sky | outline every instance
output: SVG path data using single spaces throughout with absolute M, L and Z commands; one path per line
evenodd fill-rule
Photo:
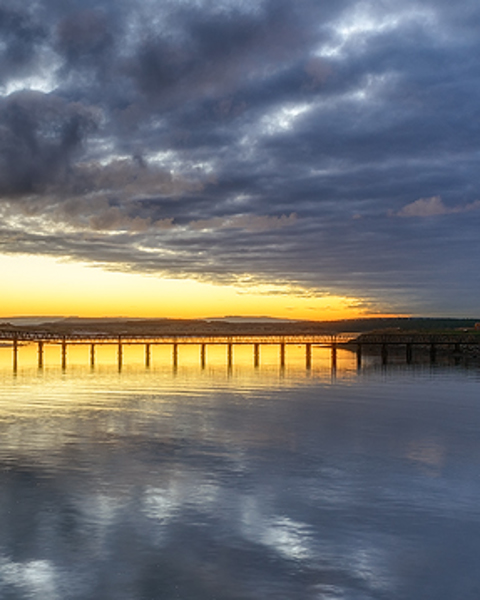
M 477 191 L 480 178 L 480 5 L 477 0 L 375 0 L 208 0 L 0 0 L 0 316 L 35 314 L 97 316 L 201 317 L 234 314 L 318 319 L 390 314 L 474 317 L 480 314 L 480 196 Z

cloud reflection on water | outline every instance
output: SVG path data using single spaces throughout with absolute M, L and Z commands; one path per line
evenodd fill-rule
M 238 600 L 251 598 L 408 599 L 449 600 L 460 592 L 469 600 L 478 584 L 472 562 L 478 554 L 480 445 L 477 441 L 480 413 L 475 402 L 478 379 L 475 371 L 369 371 L 332 380 L 327 371 L 293 372 L 292 376 L 250 368 L 248 376 L 222 374 L 182 371 L 133 369 L 122 372 L 50 368 L 41 373 L 27 369 L 14 376 L 11 370 L 3 371 L 0 395 L 0 531 L 0 594 L 16 600 L 75 599 L 217 598 Z

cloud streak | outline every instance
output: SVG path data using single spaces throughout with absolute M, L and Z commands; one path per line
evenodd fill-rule
M 471 211 L 480 209 L 480 201 L 478 200 L 465 205 L 459 205 L 452 207 L 447 207 L 443 202 L 440 196 L 435 196 L 428 198 L 421 198 L 405 206 L 394 215 L 401 217 L 420 217 L 422 218 L 436 216 L 440 216 L 452 214 L 466 213 Z

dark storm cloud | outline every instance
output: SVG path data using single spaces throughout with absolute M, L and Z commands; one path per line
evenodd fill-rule
M 29 3 L 9 2 L 0 9 L 0 72 L 4 92 L 0 102 L 0 210 L 4 220 L 0 240 L 4 252 L 29 251 L 98 261 L 116 268 L 223 281 L 247 278 L 300 285 L 314 293 L 334 292 L 375 301 L 386 299 L 395 310 L 475 313 L 480 284 L 473 259 L 479 255 L 478 227 L 480 223 L 478 149 L 480 134 L 480 62 L 480 8 L 476 2 L 373 3 L 296 0 L 209 3 L 184 1 L 46 1 Z
M 13 3 L 5 2 L 0 8 L 0 38 L 2 42 L 0 49 L 0 84 L 9 79 L 12 75 L 27 74 L 36 63 L 36 53 L 43 43 L 47 35 L 45 27 L 35 19 L 28 8 Z
M 107 16 L 103 11 L 85 10 L 78 13 L 66 15 L 56 26 L 54 46 L 57 52 L 66 59 L 62 71 L 67 73 L 76 69 L 89 68 L 97 69 L 111 62 L 112 58 L 111 54 L 114 49 L 114 35 Z
M 12 94 L 0 102 L 0 193 L 14 195 L 41 192 L 50 181 L 62 177 L 69 165 L 70 160 L 81 145 L 82 141 L 89 131 L 95 128 L 95 112 L 78 103 L 67 103 L 62 98 L 31 91 L 26 90 Z

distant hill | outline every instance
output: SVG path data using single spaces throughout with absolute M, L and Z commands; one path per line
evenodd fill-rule
M 337 331 L 365 332 L 369 331 L 395 329 L 402 331 L 438 331 L 473 328 L 480 319 L 464 318 L 465 319 L 449 318 L 409 317 L 387 318 L 374 318 L 354 319 L 350 320 L 329 322 L 330 326 Z
M 4 328 L 32 329 L 67 334 L 76 332 L 81 333 L 97 333 L 102 332 L 119 335 L 139 334 L 152 335 L 258 335 L 334 334 L 343 332 L 354 333 L 362 333 L 376 331 L 417 331 L 421 332 L 448 331 L 462 329 L 472 329 L 480 319 L 428 318 L 417 317 L 409 318 L 369 318 L 328 321 L 293 321 L 263 317 L 232 317 L 208 319 L 204 320 L 184 319 L 80 318 L 76 317 L 60 318 L 33 317 L 5 320 L 0 326 Z

